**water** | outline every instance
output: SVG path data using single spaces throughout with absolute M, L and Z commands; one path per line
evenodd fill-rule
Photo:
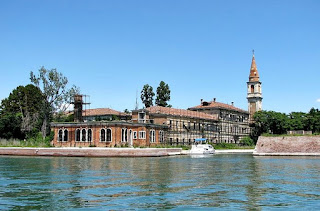
M 254 157 L 250 155 L 215 155 L 211 157 L 191 157 L 187 156 L 156 158 L 77 158 L 55 157 L 14 157 L 4 156 L 0 157 L 0 210 L 109 210 L 139 209 L 146 210 L 171 209 L 176 210 L 214 209 L 233 210 L 237 209 L 248 210 L 255 210 L 320 209 L 320 158 L 316 157 Z

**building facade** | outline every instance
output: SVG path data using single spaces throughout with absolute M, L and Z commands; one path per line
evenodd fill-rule
M 151 146 L 163 144 L 165 140 L 165 135 L 167 128 L 165 125 L 159 125 L 144 123 L 137 123 L 122 121 L 92 121 L 88 122 L 56 123 L 52 123 L 51 126 L 54 132 L 53 146 L 60 147 L 87 147 L 91 146 L 102 147 L 117 147 L 126 146 L 130 147 L 135 146 Z
M 218 143 L 219 132 L 217 115 L 213 115 L 199 112 L 182 109 L 178 109 L 166 107 L 157 106 L 153 106 L 146 109 L 149 113 L 149 117 L 155 124 L 162 125 L 166 125 L 168 128 L 166 138 L 166 142 L 171 145 L 189 145 L 193 143 L 195 139 L 200 138 L 205 138 L 211 143 Z
M 241 139 L 250 134 L 249 119 L 249 113 L 246 111 L 239 108 L 235 107 L 233 102 L 230 105 L 219 102 L 216 101 L 216 97 L 211 101 L 203 101 L 202 99 L 200 105 L 189 108 L 189 110 L 194 111 L 201 112 L 213 115 L 217 115 L 218 134 L 217 143 L 240 143 Z

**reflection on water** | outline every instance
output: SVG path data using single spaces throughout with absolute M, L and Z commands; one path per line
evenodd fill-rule
M 158 158 L 76 158 L 16 157 L 0 157 L 0 210 L 23 209 L 86 209 L 102 210 L 145 209 L 206 209 L 219 208 L 232 210 L 237 209 L 256 210 L 277 208 L 288 209 L 315 209 L 320 206 L 320 191 L 319 186 L 320 158 L 310 157 L 253 157 L 249 155 L 216 155 L 208 157 L 191 157 L 187 156 Z

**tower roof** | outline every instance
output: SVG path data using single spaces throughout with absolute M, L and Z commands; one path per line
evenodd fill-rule
M 254 82 L 259 81 L 259 75 L 258 70 L 256 65 L 254 53 L 253 53 L 251 66 L 250 71 L 249 79 L 250 83 L 252 81 Z

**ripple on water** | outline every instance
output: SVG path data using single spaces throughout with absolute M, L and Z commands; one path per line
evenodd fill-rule
M 217 155 L 209 157 L 193 158 L 188 156 L 159 158 L 52 158 L 26 157 L 0 157 L 0 210 L 13 209 L 90 209 L 97 210 L 113 209 L 117 210 L 132 209 L 209 209 L 215 208 L 230 209 L 271 209 L 275 208 L 288 209 L 314 209 L 319 208 L 320 192 L 319 186 L 320 158 L 297 157 L 293 158 L 271 157 L 253 157 L 249 155 Z

